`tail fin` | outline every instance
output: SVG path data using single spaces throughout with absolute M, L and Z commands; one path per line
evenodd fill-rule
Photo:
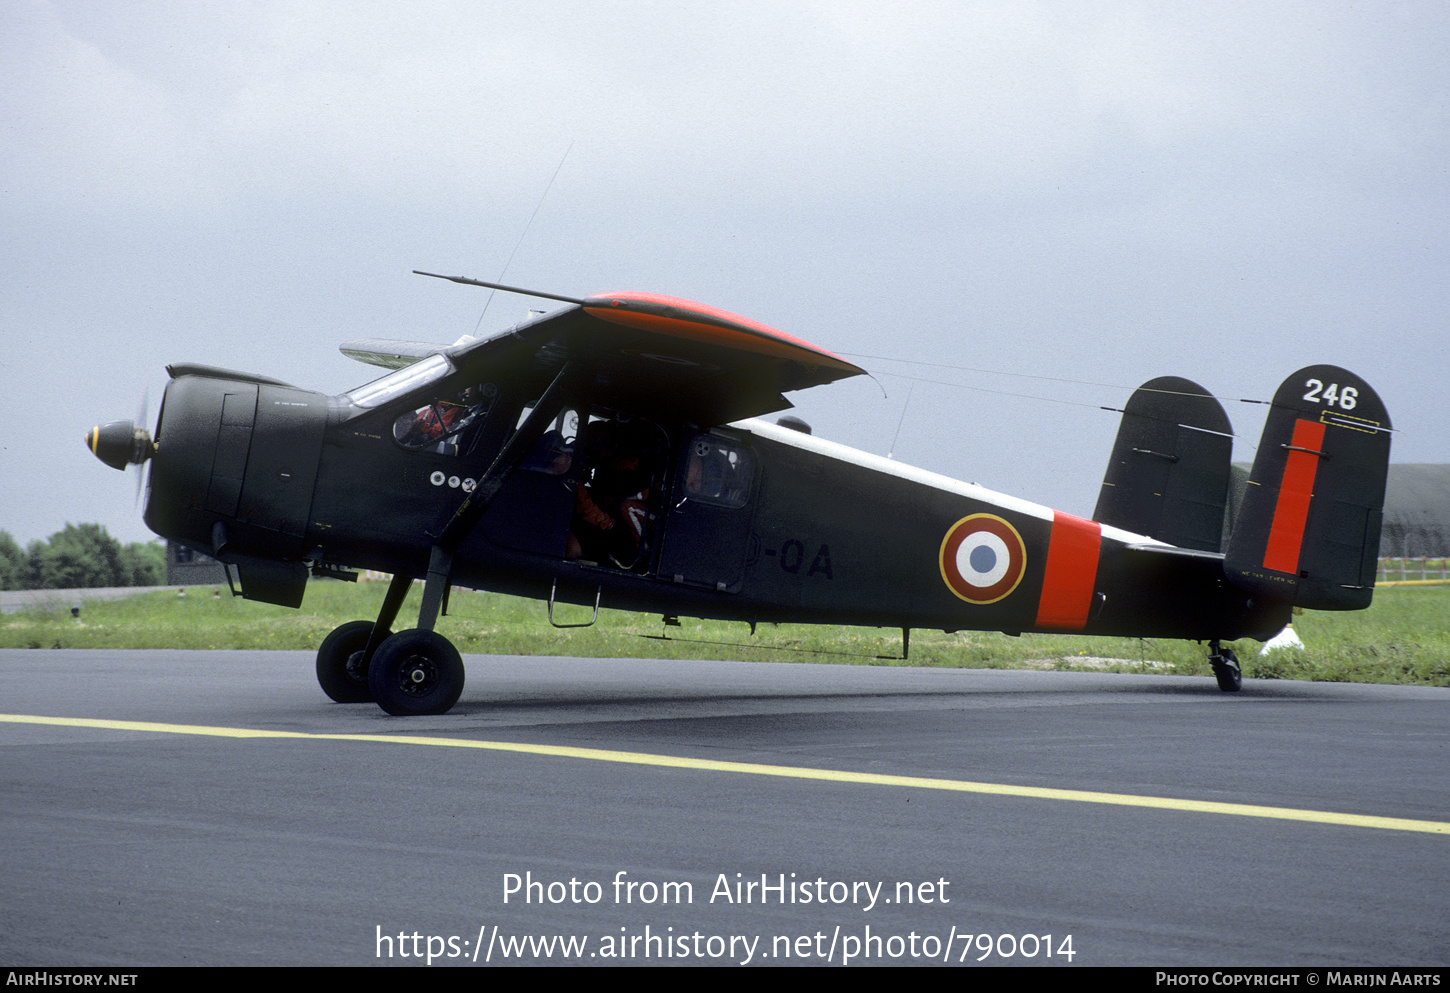
M 1231 425 L 1220 403 L 1200 385 L 1180 377 L 1162 377 L 1149 381 L 1132 394 L 1126 406 L 1094 514 L 1093 520 L 1187 548 L 1218 553 L 1221 547 L 1231 456 Z
M 1233 582 L 1259 595 L 1313 609 L 1334 610 L 1362 609 L 1371 603 L 1378 552 L 1390 445 L 1391 422 L 1380 398 L 1362 379 L 1339 367 L 1320 365 L 1304 368 L 1287 379 L 1276 393 L 1226 554 L 1224 571 Z

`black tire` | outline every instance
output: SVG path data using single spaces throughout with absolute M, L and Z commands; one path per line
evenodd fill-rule
M 317 654 L 316 671 L 319 684 L 328 697 L 339 703 L 372 702 L 373 695 L 368 683 L 367 673 L 360 663 L 375 624 L 371 621 L 359 620 L 346 623 L 333 630 L 322 643 Z
M 1223 649 L 1220 654 L 1221 661 L 1214 661 L 1213 668 L 1218 687 L 1222 692 L 1237 692 L 1241 689 L 1242 681 L 1241 669 L 1236 656 L 1231 649 Z
M 369 668 L 368 677 L 374 700 L 389 714 L 403 716 L 446 713 L 461 695 L 466 677 L 460 654 L 448 640 L 435 632 L 415 629 L 393 634 L 379 647 Z

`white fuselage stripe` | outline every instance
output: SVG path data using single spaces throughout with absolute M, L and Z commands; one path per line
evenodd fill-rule
M 1051 508 L 990 490 L 973 483 L 966 483 L 935 473 L 864 452 L 760 419 L 746 419 L 730 425 L 772 441 L 802 450 L 985 503 L 1007 511 L 1052 522 L 1055 513 Z M 1129 544 L 1170 545 L 1153 538 L 1136 534 L 1102 524 L 1102 536 Z

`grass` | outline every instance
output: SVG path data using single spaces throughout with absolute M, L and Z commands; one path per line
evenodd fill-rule
M 746 624 L 681 618 L 681 627 L 665 628 L 659 616 L 605 610 L 591 628 L 555 629 L 547 624 L 543 603 L 498 595 L 458 590 L 438 628 L 465 653 L 790 661 L 981 668 L 1029 668 L 1210 675 L 1205 647 L 1191 642 L 1030 634 L 1015 638 L 996 633 L 912 631 L 910 662 L 902 662 L 900 632 L 892 629 L 799 625 L 761 625 L 753 638 Z M 385 589 L 382 583 L 311 582 L 303 609 L 294 610 L 232 598 L 224 587 L 217 596 L 210 587 L 139 595 L 125 600 L 86 602 L 78 619 L 65 607 L 34 609 L 0 617 L 0 648 L 314 649 L 342 621 L 374 617 Z M 1306 649 L 1282 649 L 1260 657 L 1258 642 L 1235 644 L 1246 677 L 1450 686 L 1450 587 L 1410 587 L 1378 590 L 1370 609 L 1357 612 L 1305 612 L 1294 620 Z M 559 620 L 586 622 L 590 609 L 564 606 Z M 417 609 L 417 586 L 401 616 Z

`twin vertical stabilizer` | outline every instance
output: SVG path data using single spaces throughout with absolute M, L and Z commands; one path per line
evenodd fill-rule
M 1274 397 L 1244 498 L 1226 551 L 1225 572 L 1232 581 L 1255 593 L 1312 609 L 1361 609 L 1371 603 L 1377 562 L 1392 427 L 1383 403 L 1373 389 L 1359 377 L 1337 366 L 1319 365 L 1304 368 L 1284 382 Z
M 1204 387 L 1183 378 L 1168 376 L 1151 380 L 1134 392 L 1126 405 L 1093 518 L 1099 522 L 1158 539 L 1182 548 L 1220 552 L 1229 479 L 1232 438 L 1230 422 L 1220 403 Z
M 1221 533 L 1228 533 L 1224 564 L 1226 578 L 1257 596 L 1312 609 L 1358 609 L 1370 605 L 1376 570 L 1392 427 L 1381 399 L 1361 378 L 1339 367 L 1318 364 L 1289 376 L 1275 395 L 1240 508 L 1227 531 L 1225 511 L 1230 472 L 1231 428 L 1222 407 L 1205 389 L 1187 380 L 1167 376 L 1145 383 L 1128 401 L 1094 516 L 1097 521 L 1189 549 L 1219 552 Z

